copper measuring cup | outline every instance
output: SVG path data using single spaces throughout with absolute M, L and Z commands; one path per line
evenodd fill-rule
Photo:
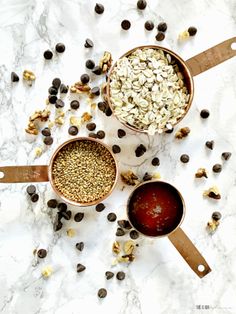
M 201 278 L 208 274 L 211 270 L 211 269 L 204 258 L 191 241 L 180 227 L 181 223 L 183 222 L 186 210 L 185 203 L 183 198 L 180 192 L 172 185 L 164 181 L 156 180 L 147 181 L 140 184 L 135 188 L 129 197 L 127 204 L 127 215 L 130 222 L 134 229 L 145 236 L 152 237 L 159 237 L 168 236 L 169 239 L 195 273 Z M 182 212 L 178 212 L 179 210 L 177 210 L 178 214 L 175 224 L 169 228 L 167 226 L 166 231 L 159 235 L 150 235 L 148 227 L 144 224 L 146 219 L 143 219 L 137 223 L 136 217 L 137 209 L 134 204 L 136 200 L 139 205 L 139 211 L 142 210 L 147 211 L 145 203 L 141 203 L 137 197 L 135 201 L 135 194 L 141 191 L 145 187 L 150 189 L 154 186 L 158 187 L 158 185 L 164 189 L 170 189 L 178 199 L 178 201 L 182 208 Z M 146 212 L 146 215 L 150 215 L 150 212 Z M 163 204 L 159 199 L 159 204 Z M 144 207 L 140 207 L 143 204 Z M 142 230 L 146 230 L 145 232 Z
M 182 116 L 173 126 L 174 126 L 182 120 L 187 113 L 192 103 L 193 98 L 194 94 L 194 88 L 193 77 L 223 62 L 235 56 L 236 56 L 236 50 L 232 48 L 232 44 L 236 44 L 236 37 L 233 37 L 217 45 L 212 47 L 193 57 L 185 61 L 178 55 L 174 52 L 166 48 L 160 46 L 154 45 L 150 45 L 140 46 L 128 51 L 119 58 L 122 58 L 129 55 L 133 52 L 138 49 L 143 49 L 147 48 L 158 49 L 162 50 L 170 55 L 176 62 L 179 67 L 180 72 L 183 74 L 185 83 L 190 96 L 187 105 L 185 113 Z M 114 108 L 112 102 L 110 98 L 110 89 L 111 75 L 114 70 L 116 66 L 117 61 L 112 67 L 109 73 L 107 82 L 106 93 L 108 103 L 113 113 L 121 123 L 130 129 L 134 131 L 143 133 L 147 133 L 147 130 L 139 129 L 121 120 L 116 116 Z M 166 127 L 163 131 L 169 130 Z
M 89 206 L 94 205 L 99 203 L 106 198 L 111 194 L 117 182 L 118 178 L 118 165 L 113 153 L 107 145 L 96 139 L 88 137 L 78 137 L 67 141 L 61 144 L 56 150 L 51 157 L 49 165 L 43 165 L 21 166 L 10 166 L 0 167 L 0 183 L 12 183 L 35 182 L 45 182 L 49 181 L 54 191 L 61 199 L 70 204 L 80 206 Z M 112 187 L 108 193 L 102 197 L 94 201 L 89 202 L 85 203 L 81 203 L 73 201 L 65 197 L 56 187 L 53 180 L 52 171 L 52 167 L 55 159 L 58 153 L 61 149 L 67 145 L 72 142 L 76 142 L 77 141 L 89 141 L 98 143 L 107 149 L 113 158 L 115 165 L 116 169 L 116 174 L 114 182 Z

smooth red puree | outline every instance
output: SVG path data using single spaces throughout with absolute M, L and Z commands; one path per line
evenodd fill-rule
M 160 182 L 151 182 L 140 186 L 134 193 L 131 197 L 129 204 L 129 208 L 128 213 L 130 221 L 136 229 L 146 235 L 151 236 L 155 236 L 164 235 L 169 233 L 177 227 L 181 220 L 183 215 L 183 206 L 181 198 L 179 194 L 175 188 L 170 185 L 166 183 Z

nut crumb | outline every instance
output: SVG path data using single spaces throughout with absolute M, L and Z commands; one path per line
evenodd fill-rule
M 139 183 L 138 178 L 131 170 L 127 170 L 129 171 L 123 172 L 121 174 L 121 178 L 124 183 L 128 185 L 132 185 L 133 186 Z
M 84 122 L 88 122 L 92 119 L 92 115 L 87 112 L 86 112 L 82 114 L 82 121 Z
M 59 116 L 59 117 L 56 118 L 54 122 L 55 122 L 55 124 L 60 126 L 64 124 L 65 121 L 64 118 Z
M 208 178 L 208 176 L 205 168 L 199 168 L 195 174 L 196 179 L 197 178 L 199 178 L 203 177 Z
M 180 32 L 178 36 L 178 39 L 181 40 L 185 40 L 189 38 L 190 36 L 189 32 L 187 30 L 183 30 L 185 31 Z
M 189 132 L 190 134 L 190 129 L 187 127 L 186 127 L 179 129 L 175 134 L 175 138 L 180 139 L 184 138 L 184 137 L 188 136 Z
M 72 238 L 73 237 L 76 235 L 76 230 L 72 228 L 69 229 L 65 232 L 67 232 L 67 236 Z
M 47 266 L 43 268 L 41 273 L 44 278 L 47 278 L 51 276 L 53 271 L 51 266 Z
M 43 151 L 41 147 L 36 147 L 35 150 L 35 155 L 36 157 L 40 157 L 41 156 Z
M 34 81 L 36 78 L 33 72 L 28 70 L 24 70 L 23 75 L 23 79 L 27 81 Z
M 211 198 L 218 200 L 221 199 L 221 196 L 219 191 L 217 187 L 216 186 L 212 186 L 214 187 L 210 187 L 207 191 L 206 189 L 203 193 L 203 196 L 209 196 L 207 197 Z
M 152 178 L 155 179 L 160 179 L 161 177 L 160 173 L 159 172 L 155 172 L 154 174 L 153 172 Z
M 81 125 L 81 118 L 75 116 L 71 116 L 70 119 L 70 124 L 78 127 L 78 129 Z
M 208 232 L 212 234 L 216 231 L 220 223 L 221 222 L 217 221 L 212 220 L 207 223 L 207 227 L 206 227 Z

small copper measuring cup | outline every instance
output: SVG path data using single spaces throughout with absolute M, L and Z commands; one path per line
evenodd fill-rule
M 236 49 L 233 49 L 233 44 L 236 44 L 236 37 L 233 37 L 197 55 L 185 61 L 178 55 L 174 52 L 166 48 L 160 46 L 154 45 L 150 45 L 140 46 L 132 49 L 127 52 L 120 57 L 121 58 L 128 56 L 133 52 L 138 49 L 144 49 L 149 48 L 162 50 L 170 55 L 172 59 L 176 61 L 180 71 L 184 77 L 184 81 L 190 96 L 186 108 L 185 112 L 177 122 L 173 126 L 180 122 L 184 117 L 187 113 L 192 103 L 193 98 L 194 94 L 194 86 L 193 77 L 235 56 L 236 56 Z M 135 127 L 123 121 L 117 117 L 111 99 L 111 93 L 110 88 L 111 76 L 117 64 L 117 61 L 112 67 L 109 73 L 107 82 L 106 93 L 108 103 L 113 113 L 121 123 L 130 129 L 134 131 L 143 133 L 147 133 L 146 129 L 142 130 Z M 163 131 L 169 130 L 166 127 Z
M 201 278 L 208 274 L 211 270 L 211 269 L 204 258 L 184 232 L 180 227 L 181 223 L 183 222 L 186 210 L 184 200 L 180 192 L 172 185 L 166 182 L 157 180 L 145 182 L 140 184 L 134 189 L 129 198 L 127 204 L 127 212 L 128 218 L 133 228 L 145 236 L 152 237 L 160 237 L 167 236 L 172 243 L 195 273 Z M 164 196 L 166 197 L 166 201 L 164 201 Z M 155 206 L 158 202 L 159 206 Z
M 54 191 L 61 199 L 70 204 L 80 206 L 89 206 L 94 205 L 99 203 L 109 196 L 112 192 L 117 182 L 118 178 L 118 167 L 117 162 L 113 153 L 107 145 L 96 139 L 88 137 L 78 137 L 67 141 L 61 144 L 56 150 L 51 157 L 49 165 L 43 165 L 21 166 L 10 166 L 0 167 L 0 183 L 12 183 L 35 182 L 45 182 L 49 181 Z M 89 141 L 93 143 L 98 143 L 104 147 L 110 153 L 113 158 L 115 165 L 115 170 L 116 174 L 114 182 L 109 192 L 102 197 L 96 200 L 85 203 L 76 202 L 65 197 L 57 188 L 54 183 L 52 172 L 52 167 L 55 159 L 59 151 L 70 143 L 78 141 Z

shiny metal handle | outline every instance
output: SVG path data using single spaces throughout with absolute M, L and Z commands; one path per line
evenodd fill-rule
M 236 56 L 236 50 L 232 48 L 232 44 L 236 44 L 236 37 L 233 37 L 197 55 L 185 61 L 190 71 L 192 76 L 195 76 L 221 63 L 235 56 Z
M 194 245 L 181 228 L 178 228 L 172 233 L 168 236 L 169 239 L 185 260 L 196 274 L 201 278 L 208 274 L 211 270 L 211 269 L 204 258 Z
M 49 181 L 48 174 L 48 166 L 46 165 L 37 165 L 35 166 L 10 166 L 0 167 L 0 183 L 14 183 L 33 182 L 44 182 Z

